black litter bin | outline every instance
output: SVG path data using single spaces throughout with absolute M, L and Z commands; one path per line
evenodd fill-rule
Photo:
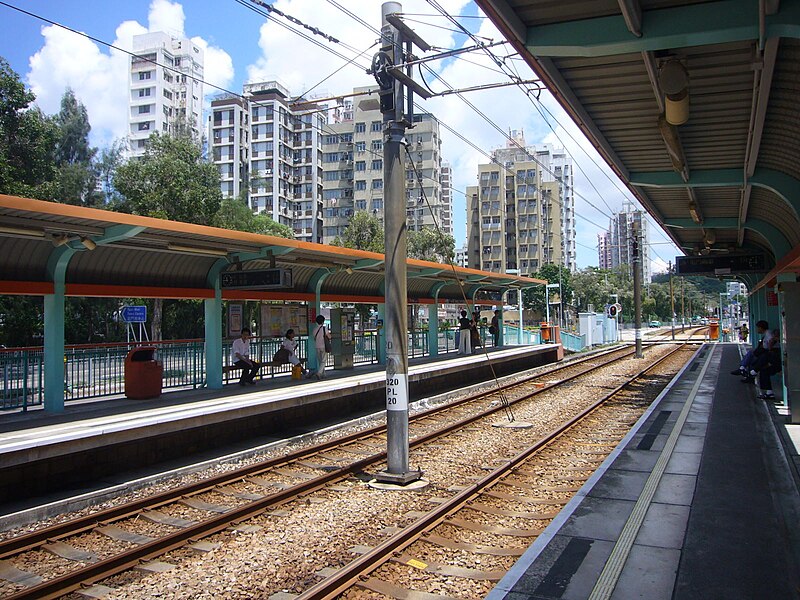
M 154 359 L 155 347 L 142 346 L 130 350 L 125 361 L 125 395 L 131 399 L 147 399 L 160 397 L 162 390 L 163 366 L 161 362 Z

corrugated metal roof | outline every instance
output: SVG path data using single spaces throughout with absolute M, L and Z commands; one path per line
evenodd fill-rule
M 345 297 L 352 299 L 381 297 L 384 278 L 383 255 L 333 246 L 313 244 L 286 239 L 66 205 L 0 195 L 0 284 L 4 293 L 24 292 L 31 287 L 24 284 L 52 282 L 47 263 L 68 247 L 76 251 L 67 264 L 65 279 L 68 295 L 71 287 L 86 295 L 86 286 L 123 286 L 127 295 L 162 294 L 164 290 L 172 290 L 176 297 L 207 297 L 209 272 L 216 268 L 224 270 L 269 268 L 271 262 L 267 252 L 271 253 L 276 266 L 291 269 L 293 287 L 279 291 L 300 299 L 313 292 L 312 279 L 319 273 L 325 274 L 321 289 L 323 295 Z M 480 285 L 491 290 L 535 286 L 543 281 L 512 275 L 491 273 L 410 259 L 407 263 L 409 297 L 413 299 L 431 298 L 435 286 L 440 287 L 458 280 L 470 287 L 475 285 L 472 279 L 481 279 Z M 238 297 L 264 298 L 262 291 L 237 291 Z M 79 241 L 83 235 L 97 244 L 91 251 Z M 105 293 L 100 287 L 91 289 L 93 294 L 101 295 Z M 59 245 L 60 236 L 67 236 L 67 243 Z
M 715 228 L 715 251 L 758 252 L 770 247 L 762 234 L 749 228 L 763 222 L 779 231 L 791 246 L 798 244 L 800 227 L 797 211 L 774 190 L 773 182 L 779 180 L 784 196 L 795 195 L 800 183 L 800 41 L 793 39 L 767 39 L 765 52 L 758 52 L 758 3 L 752 4 L 751 27 L 732 28 L 723 14 L 719 15 L 719 31 L 715 31 L 714 3 L 688 0 L 638 0 L 643 26 L 638 39 L 631 31 L 623 35 L 608 28 L 608 18 L 615 19 L 615 28 L 625 27 L 621 5 L 637 6 L 636 2 L 564 0 L 527 0 L 523 1 L 477 0 L 479 5 L 538 74 L 626 184 L 629 173 L 674 175 L 675 169 L 658 125 L 660 92 L 652 80 L 661 61 L 678 58 L 688 71 L 690 110 L 688 122 L 676 127 L 689 178 L 701 174 L 704 186 L 718 178 L 717 187 L 694 187 L 693 192 L 703 218 L 739 224 Z M 649 187 L 630 188 L 659 223 L 689 219 L 689 191 L 684 187 Z M 669 29 L 662 28 L 663 37 L 648 36 L 664 13 L 652 12 L 664 9 L 703 11 L 708 4 L 709 27 L 684 40 L 678 23 L 685 22 L 688 30 L 694 24 L 671 15 Z M 771 85 L 761 85 L 769 95 L 762 136 L 752 165 L 756 177 L 771 178 L 768 186 L 753 185 L 748 197 L 744 188 L 749 146 L 761 131 L 758 106 L 761 76 Z M 665 231 L 679 246 L 690 249 L 703 244 L 703 230 L 693 227 L 669 227 Z M 785 3 L 774 3 L 778 12 L 773 16 L 800 27 Z M 578 32 L 592 32 L 598 38 L 587 42 Z M 524 46 L 527 40 L 544 41 L 545 46 Z M 560 27 L 558 40 L 547 27 Z M 601 45 L 612 38 L 617 46 Z M 567 44 L 561 49 L 546 44 Z M 684 44 L 680 47 L 667 47 L 672 43 Z M 733 4 L 718 2 L 720 8 Z

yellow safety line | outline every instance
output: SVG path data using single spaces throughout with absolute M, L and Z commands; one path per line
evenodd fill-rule
M 639 530 L 642 524 L 681 432 L 715 350 L 717 346 L 712 346 L 711 350 L 664 447 L 620 535 L 590 595 L 588 600 L 606 600 L 611 597 Z

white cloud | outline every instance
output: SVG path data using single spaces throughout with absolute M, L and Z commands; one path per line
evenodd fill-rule
M 48 115 L 57 112 L 65 89 L 69 87 L 73 89 L 77 98 L 86 106 L 92 128 L 91 143 L 102 147 L 127 134 L 128 78 L 129 55 L 120 50 L 102 47 L 85 37 L 52 25 L 41 28 L 45 44 L 30 59 L 30 70 L 27 75 L 27 81 L 37 98 L 37 103 Z M 163 31 L 176 36 L 184 35 L 184 12 L 181 4 L 167 0 L 152 0 L 148 16 L 148 28 L 135 21 L 125 21 L 117 27 L 113 45 L 128 51 L 132 49 L 132 37 L 152 31 Z M 223 50 L 209 45 L 200 37 L 192 40 L 205 49 L 205 79 L 217 85 L 228 86 L 233 78 L 233 65 L 230 56 Z M 217 93 L 216 89 L 206 86 L 205 93 Z M 100 36 L 96 32 L 88 32 Z

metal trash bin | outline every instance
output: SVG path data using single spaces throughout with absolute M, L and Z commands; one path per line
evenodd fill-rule
M 125 396 L 131 399 L 147 399 L 160 397 L 162 390 L 163 367 L 162 362 L 154 359 L 155 347 L 149 346 L 142 346 L 131 349 L 126 356 L 124 378 L 125 376 Z
M 549 322 L 541 322 L 540 325 L 541 338 L 542 342 L 546 343 L 551 340 L 551 328 Z

